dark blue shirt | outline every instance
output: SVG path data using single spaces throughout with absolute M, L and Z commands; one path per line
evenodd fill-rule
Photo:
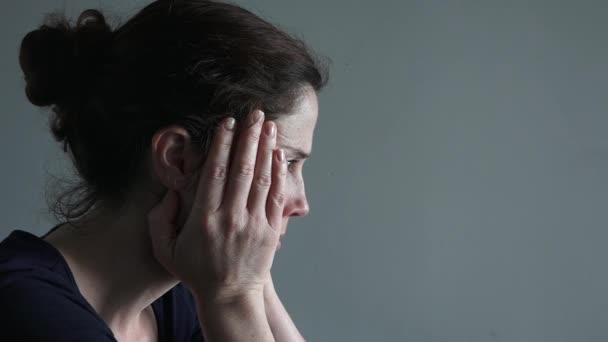
M 0 243 L 0 341 L 66 341 L 108 342 L 116 340 L 111 330 L 80 293 L 72 274 L 64 258 L 55 247 L 42 238 L 25 231 L 15 230 Z M 198 321 L 194 299 L 189 290 L 180 283 L 152 303 L 158 329 L 158 341 L 176 342 L 185 341 L 204 341 Z

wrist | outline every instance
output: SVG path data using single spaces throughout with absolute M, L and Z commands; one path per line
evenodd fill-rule
M 201 328 L 204 333 L 205 340 L 222 341 L 239 341 L 245 336 L 251 337 L 251 341 L 275 341 L 264 310 L 263 293 L 259 290 L 234 291 L 231 289 L 228 291 L 220 291 L 210 295 L 205 292 L 201 293 L 194 292 L 199 321 Z
M 273 294 L 276 293 L 275 290 L 274 285 L 272 281 L 266 282 L 263 288 L 264 295 L 265 297 Z
M 289 341 L 298 342 L 305 341 L 291 319 L 273 286 L 264 286 L 264 306 L 266 317 L 276 341 Z
M 192 292 L 197 301 L 206 305 L 217 305 L 241 303 L 256 301 L 264 299 L 264 287 L 255 285 L 249 286 L 244 286 L 240 285 L 238 286 L 204 287 L 195 287 Z

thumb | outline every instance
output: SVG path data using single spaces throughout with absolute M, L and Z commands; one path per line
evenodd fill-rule
M 161 201 L 149 211 L 147 216 L 150 236 L 155 256 L 162 265 L 169 270 L 168 266 L 172 263 L 174 249 L 177 236 L 176 229 L 174 223 L 178 205 L 178 198 L 176 193 L 170 189 L 168 189 Z

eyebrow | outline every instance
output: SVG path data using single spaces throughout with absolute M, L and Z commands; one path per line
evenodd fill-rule
M 290 154 L 294 156 L 298 159 L 309 159 L 311 154 L 308 152 L 306 152 L 298 148 L 289 147 L 285 147 L 284 150 Z

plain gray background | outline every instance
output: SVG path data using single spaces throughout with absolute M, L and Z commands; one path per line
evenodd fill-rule
M 295 34 L 303 36 L 316 51 L 332 60 L 330 85 L 320 96 L 320 112 L 312 158 L 304 168 L 311 211 L 309 217 L 292 220 L 283 247 L 275 257 L 275 282 L 281 297 L 300 330 L 309 341 L 608 341 L 608 233 L 607 228 L 608 196 L 608 96 L 608 3 L 604 1 L 343 1 L 243 0 L 238 3 Z M 89 7 L 99 7 L 126 18 L 149 1 L 90 1 L 20 0 L 0 13 L 0 34 L 5 48 L 0 56 L 2 105 L 0 145 L 2 160 L 1 224 L 0 239 L 16 228 L 42 234 L 55 222 L 46 213 L 44 192 L 48 174 L 65 169 L 58 144 L 53 141 L 47 129 L 47 115 L 27 102 L 17 58 L 20 39 L 40 22 L 44 12 L 65 7 L 72 16 Z

